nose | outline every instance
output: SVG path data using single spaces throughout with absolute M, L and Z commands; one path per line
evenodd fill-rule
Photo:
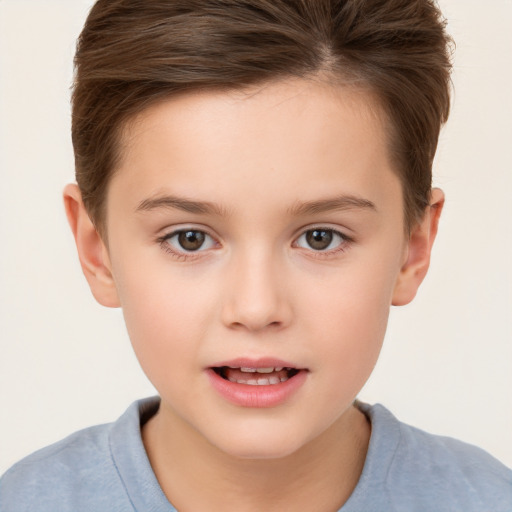
M 249 250 L 230 261 L 230 267 L 224 287 L 225 295 L 222 314 L 223 323 L 230 328 L 255 332 L 270 329 L 282 329 L 291 323 L 292 315 L 291 299 L 286 289 L 286 274 L 280 262 L 270 252 L 266 255 L 263 251 Z

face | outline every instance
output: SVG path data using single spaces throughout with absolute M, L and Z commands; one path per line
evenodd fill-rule
M 273 84 L 246 92 L 193 94 L 162 103 L 144 112 L 125 132 L 122 163 L 112 179 L 106 200 L 109 263 L 133 347 L 144 371 L 162 397 L 160 417 L 169 424 L 193 431 L 225 453 L 243 457 L 279 457 L 295 452 L 341 421 L 375 365 L 382 343 L 395 286 L 406 252 L 401 185 L 390 164 L 386 148 L 385 128 L 371 97 L 362 92 L 302 81 Z

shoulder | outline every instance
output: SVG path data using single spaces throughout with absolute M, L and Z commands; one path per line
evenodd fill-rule
M 452 438 L 430 434 L 400 422 L 400 439 L 391 468 L 391 474 L 398 478 L 403 471 L 399 468 L 407 468 L 417 476 L 415 484 L 421 487 L 423 481 L 429 481 L 438 491 L 450 496 L 458 496 L 460 501 L 471 503 L 475 510 L 486 510 L 492 502 L 494 511 L 503 510 L 512 511 L 512 471 L 485 451 L 477 447 Z M 409 481 L 415 481 L 409 476 Z
M 47 511 L 58 495 L 64 510 L 69 510 L 66 504 L 77 490 L 83 488 L 85 481 L 89 486 L 99 483 L 109 464 L 107 442 L 108 425 L 104 425 L 86 429 L 76 433 L 57 443 L 42 449 L 21 460 L 8 470 L 2 477 L 0 481 L 0 510 L 7 512 L 15 511 L 36 510 Z
M 37 510 L 39 512 L 70 511 L 77 512 L 95 510 L 124 511 L 133 510 L 130 504 L 118 474 L 115 462 L 111 454 L 111 430 L 122 421 L 138 422 L 138 416 L 133 406 L 115 423 L 96 426 L 79 431 L 56 443 L 40 450 L 23 459 L 10 468 L 0 479 L 0 511 L 5 512 L 20 512 Z M 129 443 L 129 439 L 124 440 Z
M 374 455 L 379 456 L 386 461 L 385 488 L 391 502 L 395 504 L 394 510 L 464 510 L 465 512 L 491 510 L 495 512 L 510 512 L 512 508 L 512 471 L 482 449 L 449 437 L 433 435 L 399 421 L 386 409 L 379 405 L 371 407 L 363 405 L 363 412 L 369 416 L 374 430 Z

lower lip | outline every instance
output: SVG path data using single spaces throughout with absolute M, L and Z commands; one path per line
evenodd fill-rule
M 296 375 L 281 383 L 272 385 L 252 385 L 236 383 L 232 382 L 221 377 L 212 369 L 208 369 L 207 374 L 214 389 L 224 398 L 235 405 L 253 408 L 265 408 L 278 406 L 286 402 L 303 384 L 307 377 L 307 370 L 300 370 Z

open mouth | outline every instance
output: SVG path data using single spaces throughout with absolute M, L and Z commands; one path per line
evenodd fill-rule
M 212 368 L 214 372 L 225 380 L 235 383 L 255 386 L 276 385 L 291 379 L 301 371 L 295 368 L 283 367 L 250 368 L 248 367 L 236 367 L 222 366 Z

